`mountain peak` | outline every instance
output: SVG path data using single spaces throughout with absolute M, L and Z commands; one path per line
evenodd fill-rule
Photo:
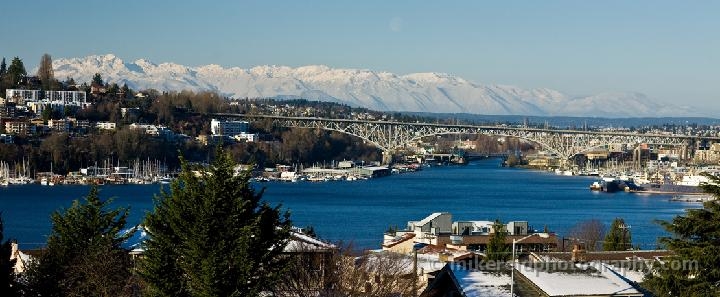
M 59 59 L 52 63 L 57 77 L 72 77 L 79 81 L 90 81 L 95 73 L 100 73 L 107 82 L 127 82 L 131 88 L 141 90 L 152 88 L 163 91 L 198 90 L 216 91 L 226 96 L 238 98 L 301 98 L 330 101 L 382 111 L 395 111 L 486 114 L 505 115 L 535 115 L 602 116 L 615 117 L 698 116 L 697 113 L 667 105 L 659 105 L 643 94 L 631 92 L 602 93 L 593 96 L 573 97 L 558 91 L 546 88 L 526 89 L 514 86 L 476 84 L 455 75 L 437 72 L 413 73 L 399 76 L 389 72 L 378 72 L 366 69 L 334 68 L 324 65 L 309 65 L 296 68 L 278 65 L 261 65 L 246 69 L 237 67 L 227 68 L 216 64 L 193 67 L 172 63 L 156 64 L 144 59 L 139 59 L 132 63 L 125 63 L 113 54 L 108 54 L 69 59 Z

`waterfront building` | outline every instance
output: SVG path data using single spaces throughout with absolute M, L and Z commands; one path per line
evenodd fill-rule
M 495 223 L 491 221 L 452 221 L 452 214 L 444 212 L 440 212 L 432 214 L 420 221 L 409 221 L 406 230 L 395 230 L 384 235 L 383 250 L 387 250 L 402 253 L 411 253 L 413 247 L 430 245 L 453 250 L 484 252 L 494 233 L 499 230 L 494 230 Z M 518 250 L 543 251 L 555 250 L 557 246 L 557 236 L 553 233 L 543 233 L 535 232 L 526 221 L 513 221 L 503 224 L 503 230 L 506 234 L 506 244 L 511 245 L 513 241 L 530 235 L 537 234 L 543 236 L 530 236 L 517 245 Z
M 223 135 L 233 137 L 240 134 L 247 133 L 249 129 L 249 122 L 245 121 L 229 121 L 213 119 L 211 121 L 211 133 L 214 135 Z

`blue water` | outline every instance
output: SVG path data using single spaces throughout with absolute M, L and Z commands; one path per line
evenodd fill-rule
M 267 187 L 263 198 L 274 204 L 282 203 L 284 209 L 289 210 L 296 226 L 312 225 L 320 236 L 330 241 L 352 242 L 355 247 L 369 249 L 379 248 L 383 232 L 390 226 L 406 227 L 407 221 L 421 219 L 433 212 L 452 212 L 454 220 L 515 220 L 528 221 L 532 228 L 542 230 L 545 226 L 563 236 L 576 223 L 589 219 L 597 219 L 609 226 L 614 218 L 621 217 L 631 226 L 633 242 L 645 249 L 655 249 L 657 237 L 667 235 L 654 220 L 669 220 L 686 209 L 702 207 L 698 203 L 670 202 L 667 195 L 641 195 L 625 193 L 601 193 L 589 191 L 588 187 L 594 178 L 559 176 L 545 172 L 499 167 L 499 160 L 484 160 L 470 163 L 466 166 L 428 168 L 423 171 L 364 181 L 313 183 L 261 183 L 258 187 Z M 87 195 L 87 186 L 65 186 L 45 187 L 38 185 L 0 187 L 0 210 L 5 223 L 5 236 L 16 238 L 23 248 L 31 248 L 43 245 L 50 230 L 50 214 L 57 209 L 69 207 L 72 200 Z M 138 224 L 153 205 L 153 195 L 159 192 L 160 185 L 131 185 L 113 186 L 101 186 L 101 198 L 114 197 L 113 206 L 131 206 L 129 224 Z

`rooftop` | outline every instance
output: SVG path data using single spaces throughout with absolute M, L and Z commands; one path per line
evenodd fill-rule
M 534 264 L 522 264 L 518 263 L 514 265 L 516 271 L 540 290 L 549 296 L 644 296 L 641 292 L 628 282 L 628 278 L 623 276 L 617 272 L 615 268 L 609 265 L 597 262 L 593 262 L 585 264 L 580 264 L 564 262 L 549 262 Z
M 441 215 L 446 214 L 450 214 L 446 212 L 435 212 L 437 213 L 433 213 L 427 217 L 420 221 L 415 224 L 418 225 L 424 225 L 428 223 Z

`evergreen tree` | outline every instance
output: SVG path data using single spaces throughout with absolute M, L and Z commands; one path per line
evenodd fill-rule
M 132 90 L 128 87 L 127 83 L 124 83 L 120 90 L 123 94 L 125 99 L 129 99 L 133 98 Z
M 8 297 L 19 296 L 18 287 L 15 276 L 14 271 L 15 260 L 10 260 L 12 249 L 12 244 L 11 239 L 3 242 L 4 236 L 4 227 L 2 217 L 0 212 L 0 296 L 6 296 Z
M 52 59 L 50 55 L 46 53 L 42 57 L 37 71 L 37 75 L 41 82 L 43 90 L 52 90 L 55 85 L 55 80 L 54 73 L 52 65 Z
M 609 232 L 607 234 L 603 243 L 603 249 L 606 251 L 621 251 L 630 249 L 632 246 L 631 234 L 628 226 L 624 222 L 623 218 L 616 218 L 611 225 Z
M 0 63 L 0 78 L 5 75 L 7 71 L 7 67 L 5 58 L 3 57 L 1 62 Z
M 92 79 L 92 84 L 101 85 L 101 86 L 105 84 L 104 83 L 102 77 L 100 73 L 95 73 Z
M 687 209 L 684 215 L 678 215 L 671 222 L 665 221 L 659 222 L 672 236 L 658 239 L 670 250 L 675 253 L 671 256 L 663 259 L 663 263 L 656 266 L 653 274 L 648 276 L 643 283 L 643 286 L 649 289 L 657 296 L 720 296 L 720 205 L 719 200 L 705 202 L 702 209 Z M 701 186 L 705 192 L 711 194 L 716 198 L 720 198 L 720 178 L 710 175 L 706 175 L 712 182 Z
M 46 248 L 29 269 L 27 276 L 29 290 L 33 296 L 121 296 L 130 275 L 130 265 L 128 253 L 120 246 L 132 233 L 120 234 L 125 227 L 128 209 L 122 208 L 107 210 L 110 200 L 101 201 L 98 196 L 98 189 L 93 187 L 83 201 L 75 200 L 71 207 L 62 212 L 56 211 L 51 215 L 52 229 Z
M 506 242 L 507 232 L 505 229 L 505 225 L 498 220 L 496 220 L 493 225 L 494 234 L 492 234 L 487 247 L 487 254 L 488 260 L 495 261 L 505 261 L 509 259 L 511 255 Z
M 110 84 L 107 90 L 107 93 L 110 94 L 114 95 L 118 93 L 120 89 L 120 87 L 115 83 L 111 84 Z
M 234 174 L 234 163 L 228 153 L 219 149 L 212 164 L 206 168 L 193 168 L 183 160 L 182 172 L 172 185 L 169 192 L 162 191 L 157 198 L 154 211 L 147 215 L 145 222 L 150 238 L 145 242 L 146 250 L 144 259 L 140 264 L 140 274 L 148 285 L 148 296 L 258 296 L 261 292 L 270 290 L 278 280 L 285 266 L 280 256 L 290 232 L 289 214 L 281 212 L 280 206 L 272 207 L 261 199 L 263 191 L 255 192 L 250 183 L 250 171 Z
M 23 77 L 27 75 L 24 65 L 22 61 L 19 57 L 14 57 L 7 71 L 7 74 L 9 78 L 10 85 L 16 85 Z
M 41 113 L 41 118 L 43 119 L 43 123 L 45 124 L 49 123 L 48 122 L 52 117 L 53 112 L 53 108 L 50 104 L 46 104 L 43 109 Z

